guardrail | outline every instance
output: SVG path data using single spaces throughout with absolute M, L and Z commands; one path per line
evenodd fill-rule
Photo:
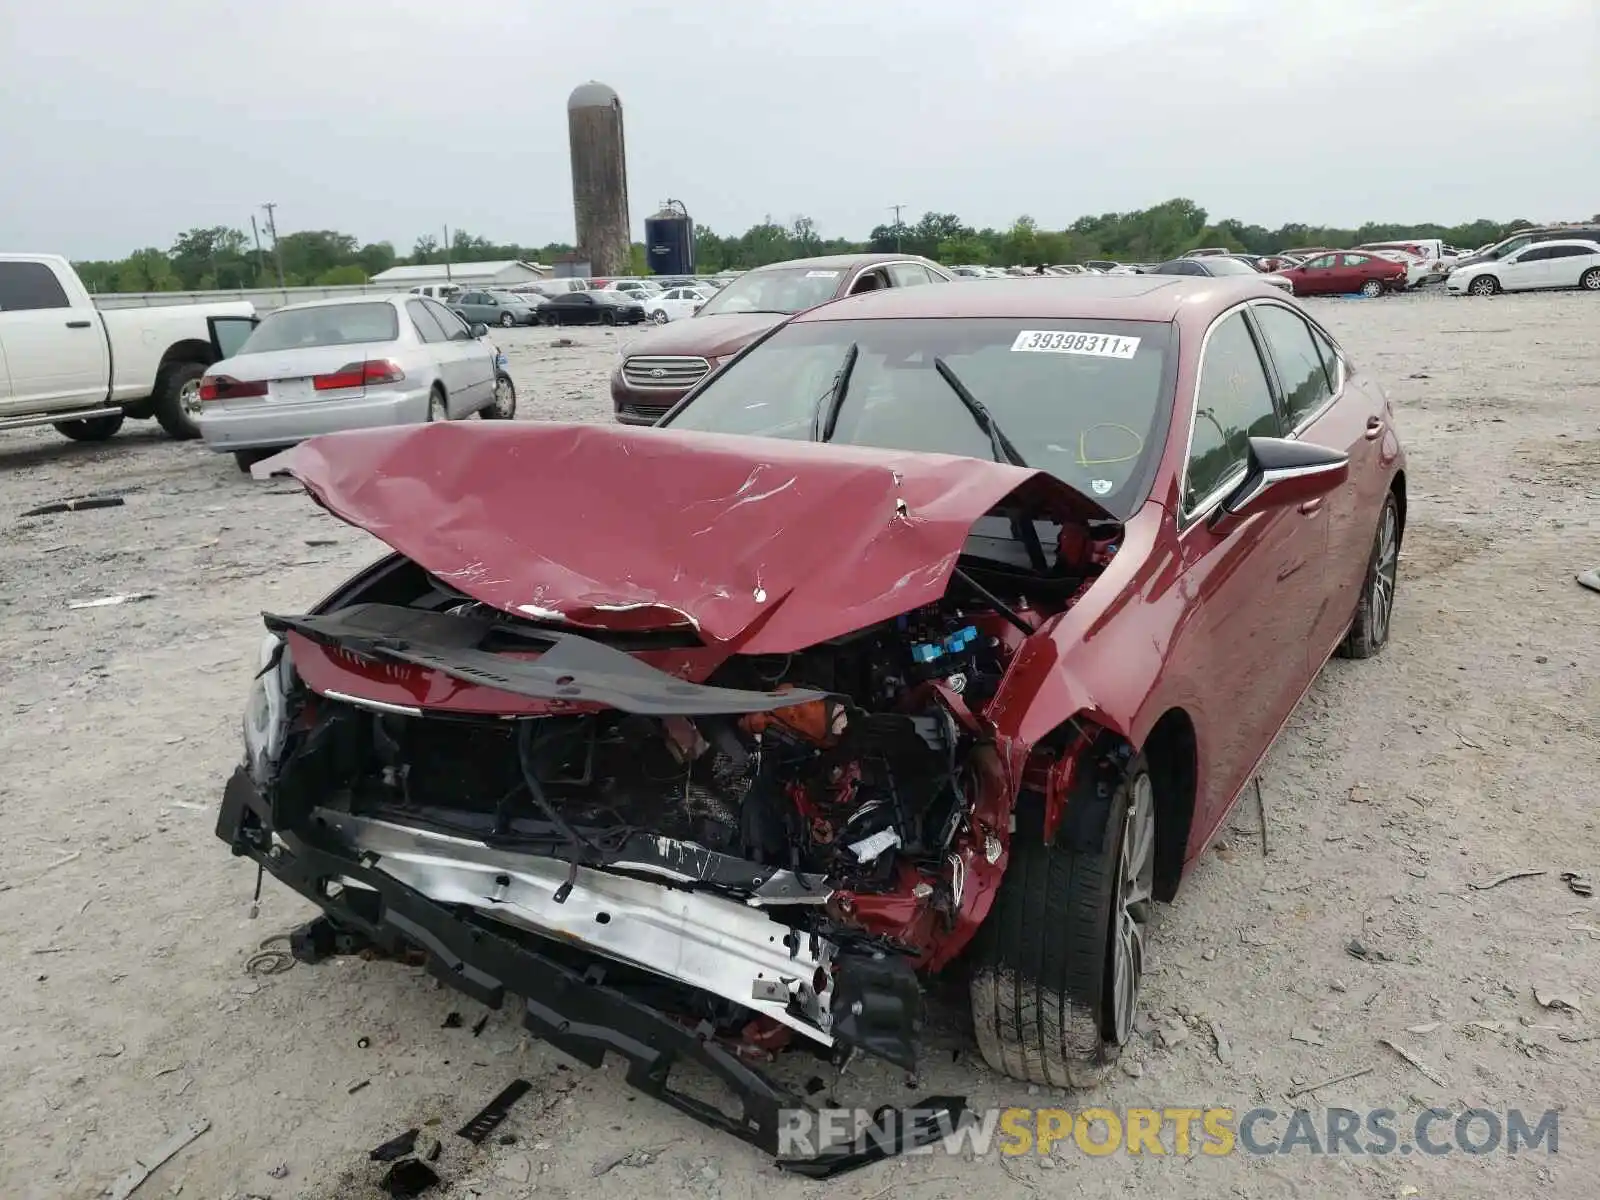
M 103 309 L 114 309 L 209 303 L 234 300 L 249 300 L 260 313 L 290 304 L 314 300 L 366 295 L 389 295 L 409 292 L 409 287 L 398 285 L 365 284 L 360 285 L 315 286 L 286 288 L 234 289 L 116 294 L 97 294 L 92 297 L 96 307 Z

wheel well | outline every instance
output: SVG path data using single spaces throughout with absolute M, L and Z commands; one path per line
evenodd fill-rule
M 174 344 L 165 351 L 157 367 L 157 377 L 170 366 L 177 363 L 192 362 L 204 366 L 216 361 L 214 351 L 209 342 L 197 340 L 185 340 Z
M 1397 471 L 1391 485 L 1391 491 L 1394 495 L 1396 500 L 1400 539 L 1402 543 L 1406 524 L 1407 505 L 1406 484 L 1404 471 Z
M 1192 823 L 1197 789 L 1197 745 L 1193 721 L 1182 708 L 1172 708 L 1162 715 L 1146 739 L 1143 752 L 1154 785 L 1157 835 L 1154 888 L 1157 900 L 1170 901 L 1176 895 Z

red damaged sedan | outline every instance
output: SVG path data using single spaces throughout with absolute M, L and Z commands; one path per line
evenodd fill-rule
M 689 395 L 655 427 L 452 424 L 368 431 L 309 441 L 257 470 L 289 470 L 329 512 L 383 540 L 393 551 L 305 614 L 272 614 L 245 722 L 245 761 L 226 785 L 218 836 L 323 910 L 292 942 L 303 962 L 354 951 L 415 961 L 491 1007 L 518 995 L 525 1027 L 586 1063 L 621 1054 L 632 1084 L 819 1177 L 932 1140 L 960 1113 L 959 1098 L 927 1100 L 887 1138 L 795 1153 L 782 1132 L 806 1103 L 758 1066 L 784 1047 L 916 1065 L 926 978 L 947 971 L 967 978 L 978 1047 L 995 1070 L 1042 1085 L 1091 1085 L 1133 1034 L 1153 902 L 1171 900 L 1328 656 L 1373 656 L 1388 639 L 1405 505 L 1403 458 L 1385 393 L 1282 291 L 1258 281 L 1133 276 L 894 290 L 839 301 L 786 321 Z M 675 1088 L 670 1072 L 684 1060 L 714 1074 L 740 1099 L 737 1119 Z

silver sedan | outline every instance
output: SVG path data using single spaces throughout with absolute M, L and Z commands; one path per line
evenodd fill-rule
M 242 470 L 280 448 L 314 436 L 355 429 L 459 419 L 478 413 L 485 419 L 509 419 L 515 415 L 516 395 L 504 358 L 482 324 L 471 326 L 442 305 L 426 297 L 405 295 L 315 302 L 282 307 L 261 319 L 230 355 L 211 367 L 201 381 L 193 413 L 205 443 L 214 451 L 234 454 Z

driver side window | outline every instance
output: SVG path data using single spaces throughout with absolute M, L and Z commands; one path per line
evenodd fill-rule
M 1265 368 L 1253 334 L 1242 310 L 1231 313 L 1212 328 L 1201 364 L 1192 434 L 1186 467 L 1183 506 L 1185 514 L 1191 514 L 1245 468 L 1250 436 L 1276 437 L 1282 434 Z

